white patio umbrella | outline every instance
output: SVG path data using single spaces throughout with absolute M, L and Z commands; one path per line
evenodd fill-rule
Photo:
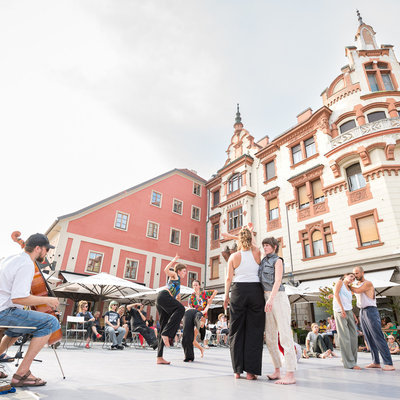
M 157 289 L 151 289 L 145 288 L 148 290 L 145 292 L 138 293 L 125 297 L 131 301 L 135 301 L 140 302 L 144 305 L 154 305 L 158 294 L 161 291 L 167 289 L 167 286 L 164 286 Z M 180 293 L 181 295 L 181 301 L 187 300 L 191 296 L 194 291 L 193 289 L 183 285 L 181 285 Z
M 305 293 L 301 288 L 293 286 L 288 284 L 284 284 L 285 292 L 287 295 L 291 304 L 298 303 L 296 304 L 305 303 L 317 302 L 320 299 L 317 295 Z
M 99 274 L 82 277 L 71 282 L 67 282 L 58 286 L 54 290 L 57 297 L 76 297 L 77 294 L 82 295 L 86 294 L 94 297 L 100 300 L 101 299 L 109 298 L 114 299 L 123 299 L 128 296 L 137 293 L 150 290 L 147 287 L 106 273 L 99 273 Z

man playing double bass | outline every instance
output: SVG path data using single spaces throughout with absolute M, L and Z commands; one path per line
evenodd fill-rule
M 41 312 L 24 310 L 24 306 L 37 306 L 43 304 L 55 309 L 59 303 L 57 298 L 31 295 L 31 286 L 35 269 L 35 262 L 43 262 L 45 257 L 51 246 L 48 239 L 45 235 L 37 233 L 27 239 L 24 250 L 21 254 L 11 256 L 4 259 L 0 265 L 0 326 L 13 326 L 14 328 L 7 329 L 0 345 L 0 354 L 2 354 L 23 334 L 29 333 L 33 336 L 25 356 L 18 369 L 11 380 L 11 385 L 19 387 L 24 386 L 39 386 L 46 385 L 45 381 L 32 375 L 30 371 L 31 364 L 35 357 L 48 341 L 51 334 L 61 328 L 59 322 L 54 316 Z M 33 327 L 37 329 L 29 329 L 15 328 L 19 326 L 24 327 Z

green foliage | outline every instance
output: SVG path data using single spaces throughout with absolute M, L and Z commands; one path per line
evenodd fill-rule
M 317 302 L 317 306 L 320 307 L 324 308 L 326 312 L 330 315 L 333 315 L 333 299 L 334 295 L 333 290 L 335 290 L 331 287 L 326 287 L 324 288 L 320 288 L 319 291 L 319 297 L 320 301 Z

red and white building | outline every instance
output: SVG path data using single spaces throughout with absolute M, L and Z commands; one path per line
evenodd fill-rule
M 366 271 L 380 273 L 383 279 L 399 281 L 400 249 L 399 243 L 400 229 L 400 65 L 390 44 L 377 45 L 374 29 L 359 18 L 359 25 L 356 35 L 356 46 L 346 47 L 345 54 L 349 62 L 322 94 L 322 107 L 313 112 L 310 108 L 297 115 L 297 124 L 270 141 L 267 137 L 257 141 L 243 126 L 239 111 L 234 126 L 234 131 L 227 149 L 228 158 L 223 166 L 206 185 L 210 195 L 207 253 L 207 287 L 223 290 L 227 260 L 234 242 L 220 240 L 220 232 L 236 233 L 250 221 L 254 224 L 259 246 L 264 237 L 275 236 L 281 243 L 280 253 L 285 260 L 286 272 L 291 280 L 299 282 L 334 277 L 350 271 L 356 265 L 362 265 Z M 298 312 L 298 320 L 316 320 L 317 315 Z
M 205 239 L 207 196 L 205 188 L 205 181 L 194 172 L 186 169 L 175 169 L 75 212 L 57 218 L 46 233 L 55 248 L 48 257 L 50 262 L 56 261 L 56 272 L 77 273 L 88 275 L 104 272 L 155 288 L 165 285 L 166 277 L 162 271 L 175 255 L 179 254 L 180 259 L 188 268 L 188 273 L 183 285 L 190 285 L 193 278 L 204 282 L 205 250 Z M 71 313 L 68 308 L 65 313 Z

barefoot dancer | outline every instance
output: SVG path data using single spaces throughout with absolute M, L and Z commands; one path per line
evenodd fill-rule
M 229 335 L 232 364 L 235 378 L 238 379 L 243 371 L 247 372 L 247 379 L 252 380 L 257 379 L 257 375 L 261 375 L 263 344 L 263 339 L 265 320 L 264 305 L 265 305 L 262 287 L 258 275 L 259 264 L 261 260 L 261 253 L 252 243 L 252 232 L 247 228 L 242 228 L 239 234 L 238 242 L 240 251 L 230 255 L 228 262 L 228 270 L 225 285 L 224 309 L 226 310 L 230 301 L 230 324 Z M 233 280 L 231 299 L 229 299 L 229 291 Z
M 373 360 L 373 362 L 365 367 L 368 368 L 381 368 L 379 354 L 381 355 L 384 363 L 382 370 L 387 371 L 395 370 L 390 352 L 389 351 L 384 335 L 381 329 L 381 322 L 378 309 L 376 305 L 375 290 L 372 282 L 365 280 L 364 275 L 364 271 L 362 267 L 354 267 L 353 272 L 357 280 L 361 284 L 357 287 L 351 287 L 352 292 L 356 294 L 357 300 L 357 305 L 360 309 L 360 318 L 362 330 L 367 344 L 370 349 Z
M 29 332 L 33 336 L 26 354 L 11 381 L 11 385 L 16 387 L 29 386 L 39 386 L 46 385 L 45 381 L 32 375 L 30 371 L 31 363 L 42 348 L 47 344 L 51 334 L 60 329 L 59 321 L 54 316 L 41 312 L 24 310 L 23 306 L 33 306 L 45 304 L 53 308 L 57 307 L 59 303 L 57 298 L 31 295 L 31 286 L 35 270 L 34 261 L 43 262 L 45 257 L 51 246 L 46 236 L 42 234 L 34 234 L 27 239 L 24 252 L 4 259 L 0 266 L 0 325 L 7 326 L 23 326 L 36 327 L 35 330 L 12 328 L 6 331 L 0 345 L 0 354 L 4 353 L 9 347 L 13 345 L 21 334 Z
M 352 302 L 352 293 L 349 286 L 354 282 L 356 276 L 352 273 L 347 273 L 336 283 L 333 303 L 333 307 L 338 334 L 342 361 L 345 368 L 358 370 L 362 369 L 357 364 L 358 342 L 358 338 L 356 325 Z
M 294 372 L 296 369 L 296 356 L 291 325 L 291 311 L 290 304 L 283 285 L 282 280 L 284 269 L 283 261 L 276 253 L 279 248 L 279 241 L 273 237 L 268 237 L 261 242 L 266 256 L 262 259 L 259 271 L 260 280 L 264 290 L 264 294 L 266 302 L 265 307 L 266 316 L 265 323 L 265 329 L 266 343 L 274 365 L 275 369 L 274 373 L 266 376 L 271 380 L 276 380 L 276 384 L 295 384 Z M 281 346 L 283 347 L 286 364 L 286 375 L 281 379 L 280 369 L 282 365 L 278 345 L 278 331 Z
M 175 263 L 179 257 L 177 254 L 170 263 L 165 267 L 164 271 L 168 277 L 167 288 L 159 292 L 156 302 L 157 310 L 159 314 L 160 328 L 158 343 L 157 364 L 171 364 L 163 358 L 163 352 L 164 346 L 170 347 L 170 339 L 173 340 L 179 327 L 185 312 L 184 306 L 179 302 L 180 298 L 180 289 L 181 281 L 186 275 L 187 269 L 185 265 L 180 263 Z

